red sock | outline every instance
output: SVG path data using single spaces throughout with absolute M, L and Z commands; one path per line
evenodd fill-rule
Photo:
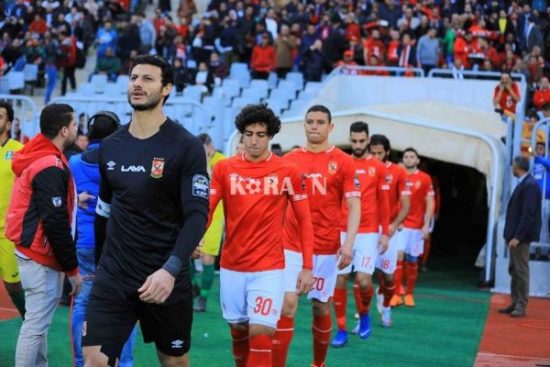
M 322 316 L 318 316 L 314 315 L 313 320 L 312 332 L 313 334 L 313 346 L 314 364 L 318 366 L 322 365 L 325 361 L 329 342 L 331 333 L 331 318 L 330 313 Z
M 396 288 L 396 292 L 399 292 L 400 288 L 402 288 L 403 265 L 403 261 L 398 259 L 396 268 L 394 274 L 394 283 Z
M 355 281 L 353 286 L 353 290 L 355 302 L 356 310 L 358 314 L 362 314 L 365 313 L 364 307 L 361 295 L 359 284 Z
M 424 239 L 423 253 L 421 256 L 421 263 L 423 266 L 426 265 L 429 256 L 431 244 L 431 239 L 429 238 L 425 240 Z
M 365 289 L 360 289 L 361 298 L 363 306 L 363 312 L 359 314 L 368 314 L 370 310 L 370 306 L 374 291 L 372 284 L 371 284 L 368 289 L 364 290 Z
M 232 343 L 233 353 L 234 358 L 236 367 L 246 367 L 249 351 L 249 344 L 248 329 L 242 330 L 231 328 Z
M 272 367 L 272 337 L 265 334 L 261 334 L 250 337 L 250 350 L 247 365 L 247 367 Z
M 284 367 L 286 363 L 289 346 L 293 336 L 294 332 L 294 318 L 287 317 L 282 315 L 277 324 L 277 328 L 273 340 L 272 355 L 273 367 Z
M 347 298 L 347 288 L 335 288 L 333 299 L 334 310 L 336 316 L 337 326 L 339 330 L 347 330 L 346 320 Z
M 406 294 L 413 294 L 418 274 L 418 267 L 417 263 L 406 262 L 405 264 L 405 268 L 407 280 L 407 285 Z
M 389 281 L 385 280 L 383 289 L 384 299 L 383 306 L 385 307 L 389 307 L 390 305 L 391 299 L 393 296 L 396 289 L 395 283 L 393 281 Z

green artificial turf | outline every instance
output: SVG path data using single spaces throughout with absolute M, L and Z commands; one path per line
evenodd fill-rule
M 348 345 L 340 349 L 329 348 L 327 366 L 382 366 L 431 366 L 460 367 L 473 365 L 482 333 L 489 306 L 489 293 L 478 291 L 475 286 L 477 278 L 475 270 L 470 263 L 455 259 L 434 261 L 427 273 L 420 273 L 416 293 L 416 307 L 412 309 L 398 308 L 393 310 L 393 328 L 382 329 L 374 302 L 371 313 L 373 322 L 372 334 L 368 340 L 362 340 L 351 334 Z M 233 366 L 229 331 L 221 316 L 218 299 L 219 295 L 219 284 L 216 278 L 209 300 L 207 313 L 195 314 L 192 335 L 191 363 L 193 367 L 218 367 Z M 311 313 L 309 303 L 306 299 L 301 299 L 296 322 L 295 334 L 289 354 L 287 366 L 308 367 L 311 361 Z M 49 335 L 49 362 L 51 367 L 71 367 L 71 353 L 68 334 L 68 307 L 58 307 Z M 18 319 L 0 322 L 0 367 L 14 367 L 14 354 L 20 323 Z M 158 366 L 154 345 L 144 345 L 139 334 L 134 354 L 136 366 Z M 348 328 L 355 327 L 353 298 L 350 291 L 348 306 Z

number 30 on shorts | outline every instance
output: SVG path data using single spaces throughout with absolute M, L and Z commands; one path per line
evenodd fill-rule
M 255 299 L 256 304 L 255 308 L 253 310 L 254 313 L 258 314 L 258 313 L 262 315 L 263 316 L 268 316 L 271 311 L 273 302 L 271 298 L 265 298 L 260 296 Z

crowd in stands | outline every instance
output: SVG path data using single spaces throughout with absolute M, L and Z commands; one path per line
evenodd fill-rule
M 95 73 L 104 73 L 113 81 L 120 74 L 127 74 L 131 59 L 138 54 L 155 53 L 163 56 L 176 66 L 176 84 L 178 91 L 191 84 L 203 85 L 210 92 L 216 80 L 225 78 L 231 64 L 236 61 L 248 63 L 254 78 L 267 78 L 272 71 L 281 79 L 291 70 L 300 70 L 308 81 L 320 81 L 323 75 L 340 65 L 397 66 L 405 68 L 420 67 L 427 73 L 434 68 L 452 68 L 454 77 L 462 79 L 462 70 L 500 71 L 524 74 L 529 84 L 531 107 L 540 110 L 544 104 L 550 102 L 550 85 L 547 78 L 550 56 L 550 9 L 544 0 L 523 1 L 435 0 L 380 1 L 358 0 L 292 0 L 280 4 L 272 0 L 212 0 L 204 14 L 198 14 L 194 0 L 181 0 L 176 19 L 171 16 L 170 1 L 160 0 L 152 17 L 144 16 L 147 0 L 47 0 L 39 1 L 14 0 L 4 2 L 4 17 L 0 24 L 1 69 L 5 72 L 12 68 L 20 69 L 26 63 L 39 64 L 40 75 L 46 75 L 46 102 L 50 99 L 57 82 L 57 74 L 61 74 L 61 95 L 66 93 L 68 84 L 75 90 L 75 68 L 84 66 L 87 56 L 95 59 Z M 366 73 L 385 76 L 385 71 L 371 71 Z

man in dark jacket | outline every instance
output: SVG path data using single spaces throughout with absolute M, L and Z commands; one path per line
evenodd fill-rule
M 537 182 L 529 172 L 529 160 L 523 156 L 514 157 L 513 174 L 519 181 L 508 203 L 504 232 L 504 238 L 509 248 L 509 271 L 511 278 L 511 304 L 507 307 L 499 310 L 499 312 L 508 314 L 512 317 L 525 317 L 529 291 L 529 249 L 530 243 L 540 240 L 541 224 L 541 206 L 542 194 Z
M 77 294 L 81 283 L 74 240 L 74 224 L 76 201 L 74 184 L 68 163 L 62 152 L 76 140 L 77 126 L 73 108 L 66 104 L 50 104 L 43 109 L 40 118 L 40 133 L 13 156 L 12 169 L 16 176 L 6 222 L 6 235 L 16 246 L 16 254 L 26 301 L 26 310 L 25 319 L 21 327 L 16 350 L 16 366 L 47 365 L 47 333 L 62 292 L 64 274 L 68 276 L 72 288 L 71 295 Z

